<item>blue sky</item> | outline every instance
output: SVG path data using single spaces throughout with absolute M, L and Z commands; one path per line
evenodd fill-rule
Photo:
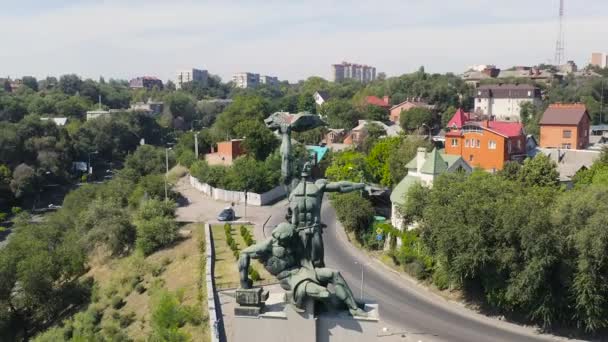
M 373 65 L 390 75 L 397 75 L 415 70 L 421 65 L 433 72 L 461 72 L 469 66 L 477 64 L 495 64 L 501 67 L 546 63 L 553 57 L 556 37 L 558 0 L 415 0 L 337 1 L 327 0 L 291 1 L 283 0 L 251 1 L 69 0 L 0 0 L 0 43 L 0 76 L 80 74 L 85 77 L 128 78 L 140 75 L 155 75 L 165 80 L 173 78 L 176 70 L 191 67 L 205 68 L 227 80 L 234 72 L 252 71 L 294 81 L 313 75 L 329 77 L 330 65 L 345 60 Z M 608 52 L 608 0 L 566 0 L 566 57 L 586 66 L 593 51 Z

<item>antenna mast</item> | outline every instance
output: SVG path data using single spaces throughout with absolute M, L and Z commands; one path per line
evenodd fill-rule
M 565 55 L 565 37 L 563 21 L 564 15 L 564 0 L 560 0 L 559 17 L 559 22 L 558 37 L 556 42 L 555 59 L 555 65 L 560 66 L 565 58 L 564 53 Z

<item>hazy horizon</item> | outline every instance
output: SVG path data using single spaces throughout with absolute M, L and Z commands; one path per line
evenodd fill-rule
M 95 79 L 100 77 L 126 79 L 144 75 L 156 76 L 163 80 L 174 79 L 177 70 L 194 67 L 207 70 L 227 81 L 234 72 L 248 71 L 273 76 L 293 82 L 312 76 L 329 77 L 331 64 L 347 61 L 371 65 L 390 76 L 411 72 L 423 65 L 428 72 L 461 72 L 474 64 L 495 64 L 502 68 L 552 62 L 557 34 L 558 0 L 492 2 L 485 0 L 463 0 L 458 2 L 433 0 L 380 1 L 375 3 L 359 1 L 309 1 L 305 3 L 278 1 L 195 2 L 190 1 L 92 0 L 85 1 L 61 0 L 40 4 L 34 0 L 12 1 L 0 0 L 3 10 L 0 17 L 3 26 L 0 37 L 4 47 L 0 57 L 0 77 L 32 75 L 38 78 L 72 73 Z M 592 52 L 608 52 L 608 45 L 604 37 L 608 34 L 608 2 L 598 0 L 566 1 L 566 60 L 573 60 L 580 66 L 587 66 Z

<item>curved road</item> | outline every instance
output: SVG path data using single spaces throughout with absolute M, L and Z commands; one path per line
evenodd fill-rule
M 327 226 L 323 235 L 325 247 L 325 261 L 327 265 L 340 271 L 348 282 L 356 297 L 360 297 L 361 275 L 361 264 L 364 264 L 364 300 L 378 303 L 382 322 L 396 328 L 397 332 L 402 332 L 410 341 L 454 341 L 459 342 L 484 341 L 544 341 L 560 339 L 554 336 L 540 335 L 531 328 L 523 327 L 483 316 L 455 303 L 448 301 L 418 285 L 412 279 L 397 274 L 353 246 L 348 242 L 342 226 L 337 220 L 334 210 L 326 198 L 322 210 L 322 220 Z M 273 215 L 264 229 L 264 235 L 268 236 L 273 227 L 282 221 L 287 204 L 283 203 L 273 207 Z

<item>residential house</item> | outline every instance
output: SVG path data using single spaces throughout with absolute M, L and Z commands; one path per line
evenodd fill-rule
M 327 132 L 322 140 L 322 143 L 326 144 L 326 145 L 339 144 L 343 142 L 346 136 L 346 130 L 342 129 L 335 129 L 329 128 Z
M 498 120 L 504 120 L 521 121 L 520 115 L 521 107 L 524 103 L 531 103 L 536 106 L 540 106 L 542 103 L 540 89 L 534 86 L 526 84 L 499 84 L 495 85 L 485 85 L 477 88 L 476 95 L 474 100 L 476 113 L 489 116 Z
M 313 97 L 315 101 L 315 102 L 318 106 L 322 106 L 324 103 L 328 101 L 330 97 L 328 92 L 326 91 L 318 91 L 313 94 Z
M 584 104 L 577 103 L 573 104 L 551 104 L 544 113 L 539 123 L 540 127 L 540 147 L 545 148 L 578 149 L 585 149 L 589 145 L 590 125 L 590 117 Z
M 554 148 L 538 148 L 532 153 L 534 154 L 541 153 L 547 155 L 556 163 L 560 181 L 568 186 L 572 186 L 572 180 L 578 171 L 584 169 L 589 169 L 597 159 L 599 159 L 601 155 L 601 151 L 595 150 L 556 149 Z
M 68 118 L 66 117 L 56 117 L 52 118 L 46 117 L 41 117 L 40 120 L 43 121 L 51 121 L 55 123 L 55 125 L 60 126 L 65 126 L 67 122 Z
M 160 101 L 153 101 L 152 99 L 148 99 L 148 101 L 144 102 L 137 102 L 131 105 L 129 111 L 137 111 L 144 112 L 149 115 L 156 116 L 162 114 L 164 107 L 164 102 Z
M 152 90 L 155 86 L 158 90 L 163 90 L 163 84 L 161 80 L 155 77 L 151 76 L 144 76 L 142 77 L 138 77 L 130 80 L 129 84 L 130 88 L 135 89 L 140 89 L 144 88 L 148 90 Z
M 233 139 L 229 141 L 218 142 L 216 148 L 212 148 L 210 153 L 205 155 L 205 159 L 209 165 L 224 165 L 229 166 L 238 157 L 244 154 L 245 152 L 242 146 L 243 139 Z
M 368 105 L 372 105 L 384 108 L 384 109 L 389 110 L 391 106 L 390 104 L 390 100 L 389 96 L 385 96 L 381 98 L 374 96 L 367 96 L 365 100 L 365 104 Z
M 409 110 L 413 108 L 423 108 L 431 110 L 435 110 L 435 106 L 429 104 L 423 101 L 419 98 L 415 98 L 409 99 L 400 103 L 396 105 L 391 107 L 390 110 L 389 120 L 394 123 L 399 124 L 400 116 L 402 112 Z
M 458 109 L 448 123 L 447 126 L 450 130 L 458 130 L 462 128 L 466 123 L 467 122 L 472 120 L 472 116 L 471 113 L 465 112 L 461 109 Z
M 406 204 L 406 194 L 413 185 L 418 183 L 427 186 L 432 186 L 434 179 L 443 173 L 460 171 L 470 173 L 473 169 L 459 156 L 441 153 L 435 148 L 432 152 L 428 153 L 425 148 L 422 147 L 417 149 L 417 155 L 405 165 L 408 170 L 407 176 L 398 184 L 392 192 L 390 197 L 391 201 L 391 224 L 396 228 L 400 230 L 404 229 L 404 222 L 403 218 L 400 214 L 398 208 Z M 410 224 L 407 229 L 413 229 L 416 224 Z
M 374 124 L 378 126 L 385 131 L 385 136 L 391 137 L 398 136 L 402 132 L 402 128 L 398 125 L 393 124 L 389 125 L 379 121 L 363 120 L 358 120 L 358 126 L 352 129 L 350 133 L 346 137 L 343 142 L 344 144 L 351 145 L 358 145 L 362 143 L 367 135 L 367 126 L 370 124 Z
M 541 82 L 546 84 L 550 84 L 555 80 L 562 79 L 563 75 L 557 73 L 556 71 L 548 69 L 541 69 L 537 67 L 520 66 L 516 66 L 506 70 L 499 69 L 492 65 L 491 66 L 487 66 L 483 69 L 471 68 L 462 74 L 461 77 L 467 84 L 470 84 L 476 87 L 480 86 L 481 82 L 485 80 L 500 79 L 511 79 L 515 78 L 528 79 L 537 82 Z
M 99 109 L 97 110 L 86 111 L 86 119 L 87 121 L 101 117 L 109 117 L 111 114 L 111 112 L 106 110 Z
M 474 167 L 479 167 L 489 171 L 497 171 L 502 169 L 506 161 L 515 160 L 523 160 L 526 156 L 526 137 L 521 123 L 515 122 L 493 121 L 484 120 L 479 122 L 471 121 L 467 122 L 459 129 L 451 130 L 446 133 L 445 150 L 447 154 L 460 156 L 470 165 Z

